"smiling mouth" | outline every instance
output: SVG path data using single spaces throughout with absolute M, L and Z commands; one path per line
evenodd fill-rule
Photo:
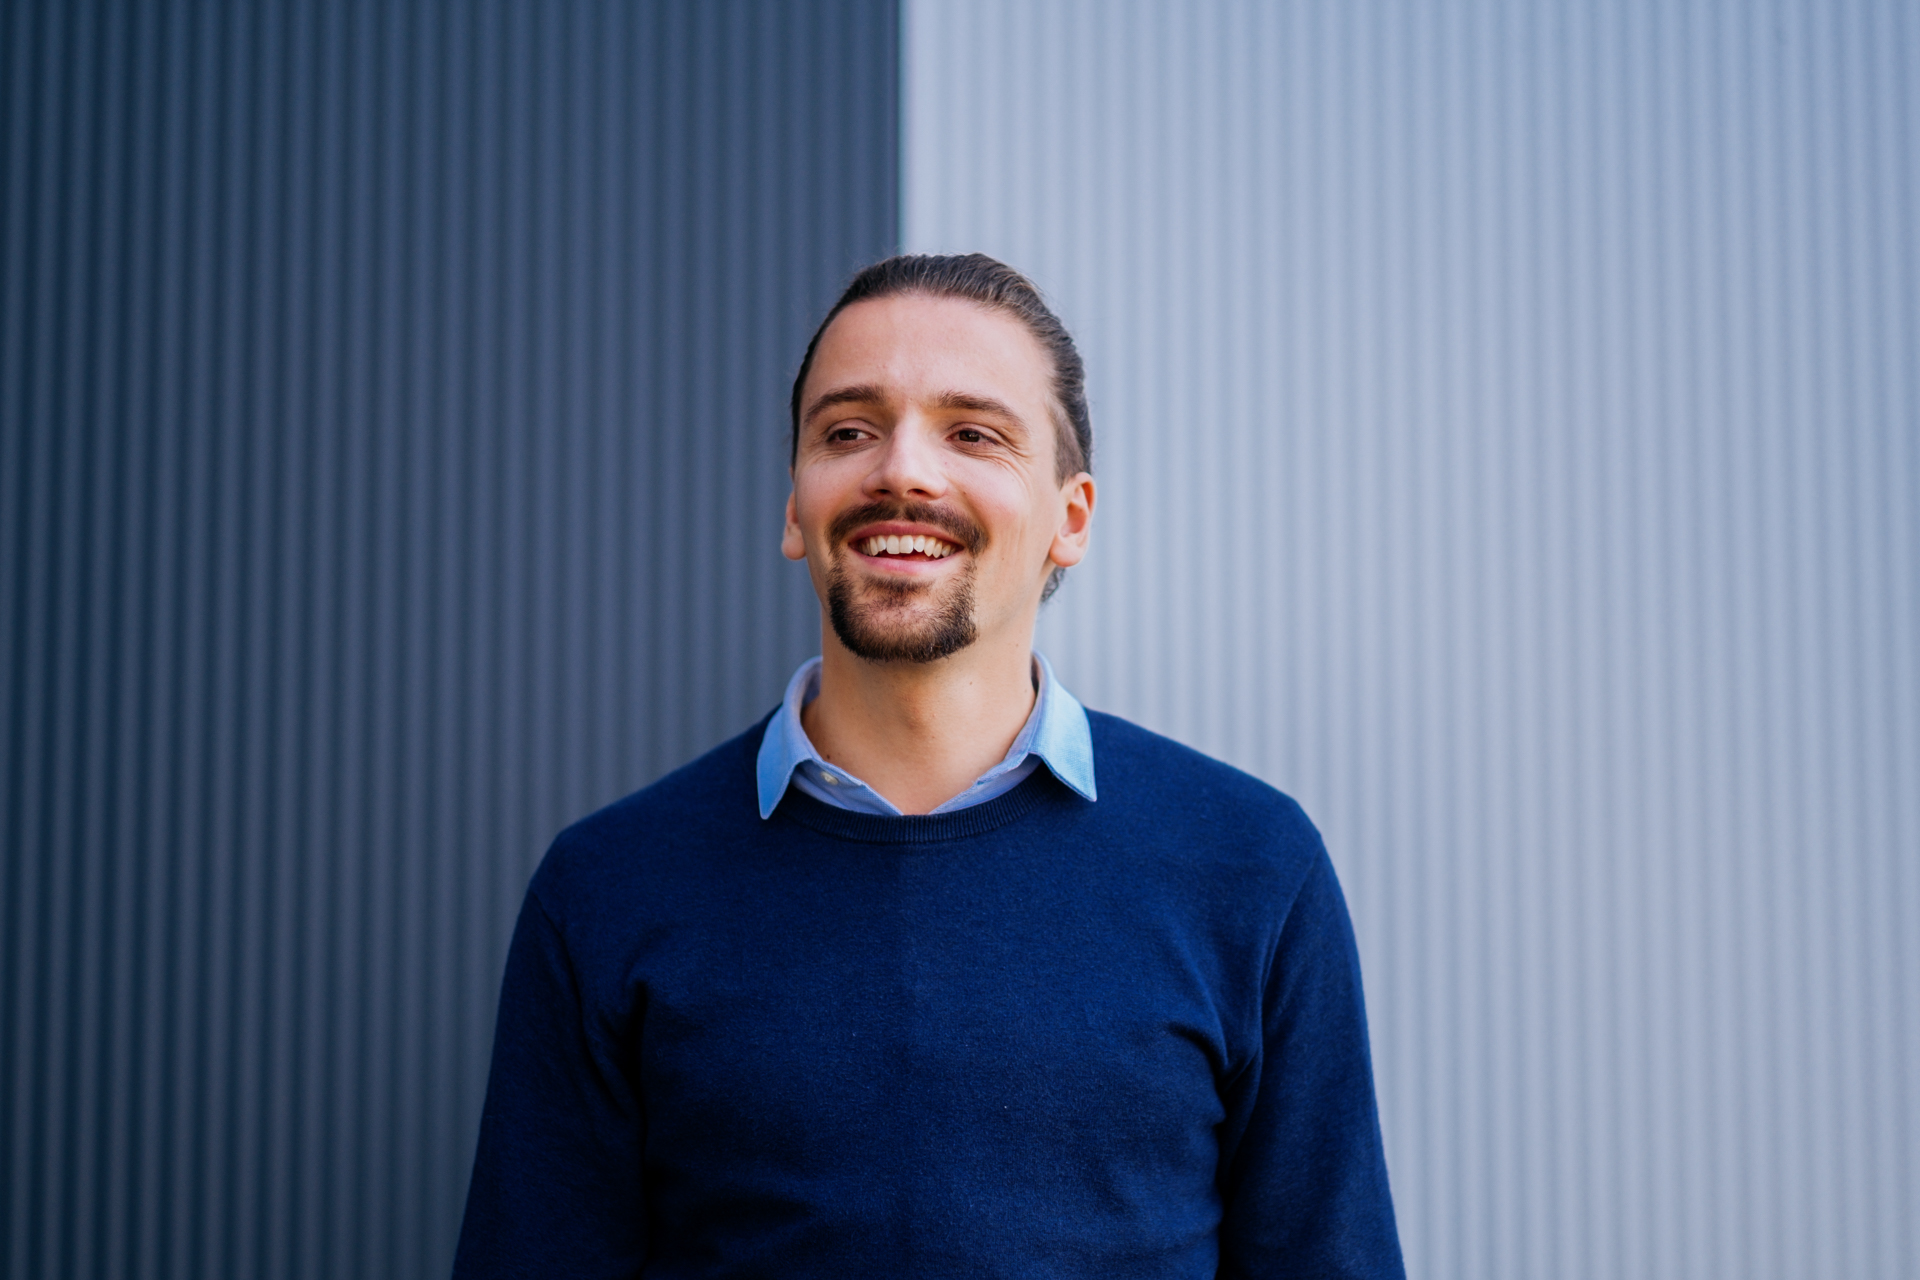
M 946 558 L 961 549 L 957 545 L 932 535 L 876 535 L 854 541 L 854 547 L 867 556 L 906 559 L 933 560 Z

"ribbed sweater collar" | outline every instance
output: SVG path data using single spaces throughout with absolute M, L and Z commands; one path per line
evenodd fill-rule
M 1057 793 L 1073 794 L 1046 769 L 1039 769 L 1014 790 L 988 801 L 946 814 L 893 816 L 858 813 L 823 803 L 794 788 L 789 788 L 777 807 L 775 816 L 784 815 L 809 828 L 835 838 L 870 844 L 917 845 L 957 841 L 977 837 L 1019 820 Z

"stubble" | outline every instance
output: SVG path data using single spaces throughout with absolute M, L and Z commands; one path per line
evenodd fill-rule
M 838 639 L 851 652 L 868 661 L 930 663 L 959 652 L 977 640 L 978 630 L 974 615 L 974 583 L 978 553 L 986 541 L 983 528 L 967 518 L 924 503 L 871 503 L 838 517 L 828 533 L 834 550 L 827 577 L 828 618 Z M 936 526 L 970 554 L 953 580 L 941 585 L 912 581 L 866 580 L 857 584 L 845 560 L 845 541 L 860 526 L 891 519 Z M 929 613 L 913 607 L 936 590 L 942 595 Z

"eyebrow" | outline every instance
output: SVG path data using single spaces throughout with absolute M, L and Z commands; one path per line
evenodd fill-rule
M 958 391 L 948 391 L 935 398 L 935 405 L 939 408 L 990 415 L 1008 420 L 1024 429 L 1026 425 L 1025 420 L 1009 406 L 996 399 Z
M 834 406 L 851 403 L 870 404 L 883 403 L 886 398 L 881 388 L 871 383 L 838 388 L 824 393 L 810 404 L 803 415 L 802 422 L 809 424 L 821 412 Z

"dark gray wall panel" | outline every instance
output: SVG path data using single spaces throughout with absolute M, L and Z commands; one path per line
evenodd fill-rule
M 888 3 L 120 5 L 51 0 L 0 7 L 0 848 L 0 1269 L 6 1276 L 423 1276 L 445 1269 L 464 1193 L 506 930 L 528 873 L 554 830 L 750 722 L 818 635 L 811 592 L 776 550 L 784 477 L 783 390 L 811 323 L 849 270 L 896 243 L 896 16 Z

